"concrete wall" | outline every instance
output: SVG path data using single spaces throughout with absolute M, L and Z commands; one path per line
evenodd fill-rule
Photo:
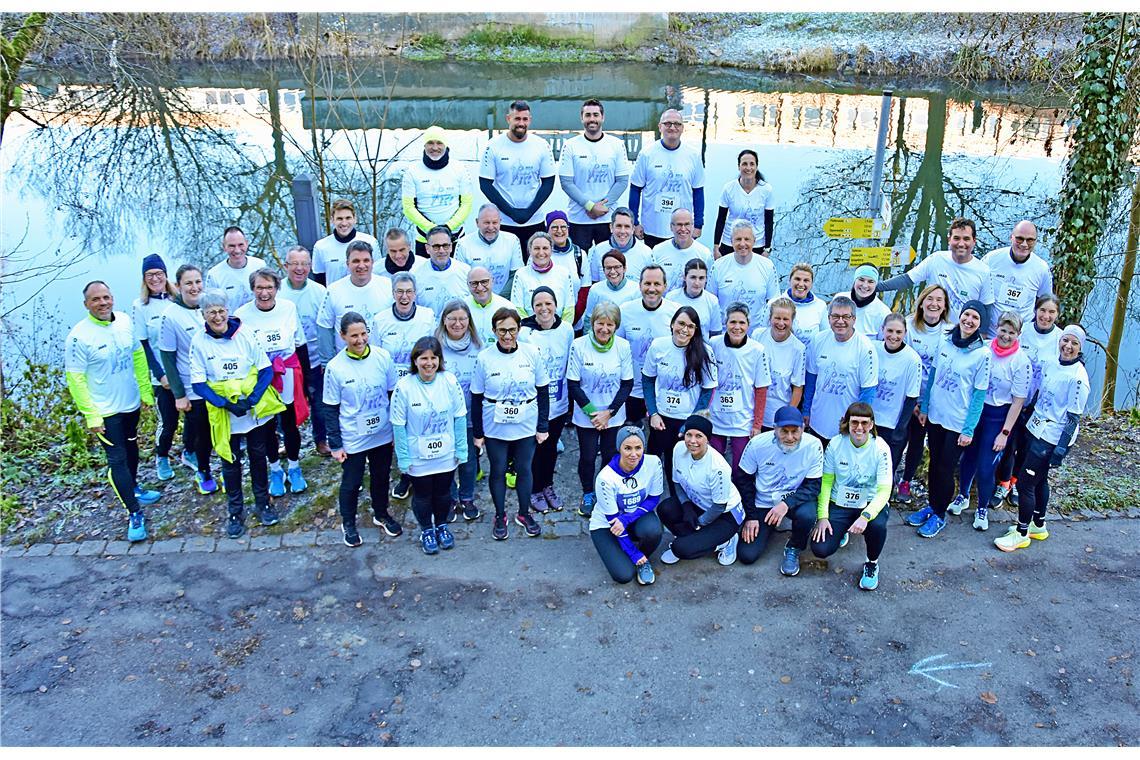
M 552 37 L 576 41 L 592 47 L 607 49 L 624 44 L 635 45 L 667 31 L 668 13 L 549 13 L 411 13 L 397 14 L 355 13 L 346 15 L 349 33 L 371 37 L 373 43 L 395 46 L 412 35 L 436 34 L 449 41 L 456 41 L 479 26 L 530 27 Z M 340 26 L 340 14 L 319 14 L 322 28 Z M 301 14 L 302 26 L 313 23 L 315 14 Z

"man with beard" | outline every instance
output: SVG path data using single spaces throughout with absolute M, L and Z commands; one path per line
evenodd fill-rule
M 569 213 L 570 239 L 584 251 L 588 251 L 593 244 L 605 242 L 611 233 L 605 219 L 628 185 L 630 172 L 623 141 L 603 133 L 604 107 L 597 99 L 589 99 L 582 104 L 580 116 L 584 131 L 566 142 L 561 155 L 559 177 L 562 188 L 570 200 Z

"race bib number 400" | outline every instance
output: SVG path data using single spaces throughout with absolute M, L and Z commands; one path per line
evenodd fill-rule
M 443 434 L 444 435 L 428 436 L 421 437 L 419 441 L 419 451 L 421 458 L 430 460 L 440 458 L 453 449 L 451 435 Z

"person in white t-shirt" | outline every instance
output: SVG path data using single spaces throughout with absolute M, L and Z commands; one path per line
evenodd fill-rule
M 553 261 L 552 256 L 553 243 L 549 234 L 540 231 L 531 236 L 529 245 L 530 255 L 528 263 L 516 272 L 512 285 L 510 299 L 518 308 L 520 315 L 524 317 L 531 315 L 530 305 L 532 296 L 536 289 L 544 286 L 550 288 L 555 294 L 561 313 L 561 318 L 569 323 L 573 322 L 577 288 L 577 282 L 571 272 Z
M 602 256 L 603 269 L 606 279 L 592 285 L 589 290 L 586 302 L 585 315 L 582 326 L 585 331 L 589 331 L 589 317 L 597 306 L 603 303 L 612 303 L 618 306 L 626 302 L 640 298 L 640 290 L 637 282 L 626 278 L 626 258 L 620 251 L 612 250 Z
M 135 337 L 140 340 L 151 374 L 152 389 L 158 414 L 155 451 L 156 475 L 160 481 L 173 479 L 174 475 L 170 460 L 170 452 L 178 425 L 178 412 L 168 378 L 160 360 L 159 340 L 164 312 L 179 292 L 167 276 L 166 264 L 159 254 L 151 254 L 144 258 L 142 264 L 142 284 L 140 297 L 132 303 L 131 320 Z M 188 451 L 192 449 L 191 439 L 184 429 L 183 440 L 184 449 Z
M 647 414 L 642 381 L 642 372 L 647 352 L 654 339 L 672 334 L 671 322 L 678 309 L 678 305 L 664 298 L 664 272 L 659 266 L 651 264 L 642 271 L 639 283 L 641 299 L 627 301 L 619 306 L 621 317 L 616 334 L 629 342 L 632 354 L 634 373 L 634 385 L 627 403 L 627 419 L 632 424 L 640 424 Z
M 868 264 L 864 264 L 856 268 L 850 290 L 840 292 L 835 295 L 847 295 L 856 305 L 856 331 L 872 340 L 881 340 L 883 319 L 892 312 L 890 307 L 877 297 L 876 286 L 879 280 L 878 269 Z M 824 309 L 818 329 L 823 330 L 828 329 L 828 317 Z
M 265 266 L 265 262 L 260 258 L 248 255 L 248 242 L 244 233 L 239 227 L 232 226 L 223 231 L 222 248 L 227 257 L 209 269 L 205 279 L 205 289 L 220 290 L 226 294 L 228 309 L 232 312 L 243 304 L 252 300 L 252 294 L 249 288 L 249 275 Z
M 710 442 L 735 468 L 739 463 L 744 450 L 751 438 L 762 431 L 768 389 L 772 381 L 770 365 L 764 345 L 748 337 L 750 324 L 748 308 L 742 303 L 733 303 L 726 310 L 726 334 L 713 338 L 710 344 L 717 367 L 717 387 L 712 397 L 709 409 L 714 433 Z
M 1015 225 L 1011 233 L 1009 247 L 992 250 L 983 259 L 990 273 L 994 298 L 992 319 L 996 320 L 1003 311 L 1017 312 L 1025 324 L 1033 319 L 1036 299 L 1052 293 L 1053 287 L 1052 273 L 1048 263 L 1034 252 L 1038 237 L 1036 226 L 1030 220 L 1022 220 Z
M 755 233 L 751 223 L 746 220 L 736 220 L 732 225 L 733 255 L 723 256 L 714 263 L 708 288 L 718 299 L 722 313 L 730 303 L 739 301 L 747 305 L 751 313 L 761 314 L 767 302 L 779 294 L 778 276 L 770 259 L 754 253 Z
M 464 299 L 471 312 L 472 323 L 481 344 L 485 346 L 494 343 L 495 337 L 491 319 L 502 308 L 517 308 L 510 300 L 493 291 L 493 276 L 490 270 L 482 266 L 473 266 L 468 273 L 468 285 L 469 295 Z
M 679 306 L 691 306 L 700 317 L 703 336 L 707 342 L 724 331 L 724 316 L 718 299 L 706 289 L 710 268 L 706 262 L 699 258 L 692 258 L 685 265 L 682 277 L 678 287 L 668 292 L 667 298 Z
M 332 202 L 332 217 L 333 229 L 330 234 L 316 241 L 313 246 L 312 259 L 313 280 L 326 287 L 348 275 L 349 271 L 347 257 L 348 246 L 355 241 L 362 241 L 368 243 L 374 251 L 379 248 L 379 243 L 374 236 L 356 230 L 356 216 L 354 204 L 349 200 L 341 198 Z
M 731 231 L 725 226 L 729 220 L 744 219 L 750 221 L 755 229 L 763 232 L 763 236 L 757 235 L 755 252 L 766 256 L 771 251 L 774 227 L 774 190 L 758 170 L 758 153 L 746 148 L 738 154 L 738 164 L 739 176 L 726 183 L 721 192 L 718 215 L 714 229 L 714 239 L 722 256 L 733 253 Z
M 423 137 L 424 148 L 421 160 L 413 163 L 404 169 L 401 184 L 402 208 L 404 215 L 416 228 L 415 250 L 418 256 L 427 257 L 427 234 L 438 225 L 446 226 L 453 234 L 459 235 L 472 207 L 474 194 L 468 172 L 460 162 L 452 163 L 444 129 L 434 125 L 425 130 Z
M 502 225 L 504 230 L 511 232 L 518 237 L 524 252 L 524 264 L 529 240 L 534 233 L 545 231 L 542 208 L 553 190 L 556 172 L 551 147 L 542 137 L 529 134 L 531 110 L 527 101 L 517 100 L 510 104 L 506 119 L 509 130 L 489 140 L 482 158 L 478 183 L 484 195 L 511 223 Z
M 398 469 L 410 477 L 413 487 L 412 509 L 421 530 L 421 548 L 428 555 L 453 548 L 455 540 L 448 527 L 448 518 L 451 507 L 451 488 L 458 465 L 468 459 L 467 441 L 466 406 L 461 387 L 453 374 L 445 370 L 442 345 L 433 335 L 418 339 L 411 351 L 410 361 L 415 370 L 398 380 L 391 399 L 391 420 Z
M 349 244 L 347 254 L 350 274 L 329 286 L 317 320 L 319 348 L 322 356 L 331 357 L 344 347 L 343 339 L 336 332 L 336 327 L 344 315 L 351 311 L 361 314 L 367 321 L 393 303 L 392 282 L 388 277 L 374 274 L 372 246 L 365 241 L 357 240 Z
M 804 398 L 805 418 L 811 432 L 826 441 L 838 436 L 840 419 L 854 401 L 870 404 L 875 396 L 878 379 L 878 365 L 876 352 L 871 342 L 857 330 L 854 302 L 846 296 L 840 295 L 835 297 L 829 305 L 830 330 L 819 332 L 807 348 Z
M 625 207 L 618 207 L 613 212 L 610 224 L 611 233 L 608 239 L 594 245 L 590 250 L 588 256 L 589 280 L 594 283 L 602 281 L 605 277 L 601 265 L 602 256 L 612 250 L 623 253 L 626 259 L 626 277 L 637 283 L 643 268 L 653 262 L 653 254 L 650 248 L 634 235 L 633 212 Z
M 650 249 L 670 238 L 669 223 L 672 213 L 679 208 L 689 209 L 694 215 L 694 237 L 699 238 L 704 222 L 704 168 L 700 153 L 695 149 L 680 142 L 684 124 L 680 111 L 669 109 L 662 114 L 659 123 L 661 139 L 641 151 L 636 160 L 630 181 L 629 204 L 634 213 L 637 237 L 643 238 Z
M 573 323 L 577 326 L 583 315 L 590 285 L 588 269 L 587 249 L 582 249 L 570 238 L 567 214 L 559 209 L 546 214 L 546 227 L 552 243 L 552 260 L 570 272 L 575 280 L 576 286 Z
M 918 353 L 922 363 L 922 385 L 924 386 L 947 331 L 952 327 L 948 307 L 949 300 L 945 288 L 937 284 L 925 286 L 916 300 L 914 311 L 907 321 L 906 343 Z M 902 478 L 897 486 L 896 497 L 900 503 L 908 504 L 913 501 L 912 489 L 916 472 L 922 461 L 926 446 L 927 428 L 918 418 L 917 414 L 912 413 Z
M 907 329 L 906 318 L 901 314 L 892 311 L 885 319 L 882 327 L 883 341 L 873 341 L 878 361 L 878 383 L 872 407 L 875 412 L 878 436 L 887 443 L 891 453 L 891 465 L 893 474 L 900 464 L 910 434 L 910 424 L 921 390 L 923 376 L 922 359 L 914 349 L 905 343 Z
M 794 334 L 805 346 L 809 345 L 815 334 L 821 330 L 829 329 L 827 317 L 827 300 L 815 294 L 812 289 L 814 282 L 814 270 L 811 264 L 805 261 L 794 264 L 789 275 L 789 286 L 785 291 L 768 302 L 769 310 L 776 299 L 788 299 L 794 304 L 795 310 Z M 762 323 L 767 323 L 769 313 L 765 312 Z M 857 305 L 857 324 L 859 324 L 858 309 Z
M 594 244 L 604 242 L 610 235 L 605 219 L 628 185 L 630 172 L 624 141 L 603 133 L 604 107 L 596 98 L 583 101 L 580 112 L 583 133 L 567 140 L 562 149 L 559 167 L 560 184 L 569 199 L 569 237 L 585 252 Z
M 682 287 L 686 263 L 695 258 L 702 260 L 709 268 L 713 265 L 714 257 L 711 251 L 702 243 L 693 238 L 693 213 L 686 209 L 679 209 L 671 215 L 670 228 L 674 237 L 652 248 L 652 261 L 665 269 L 667 292 Z
M 518 237 L 513 233 L 501 229 L 501 214 L 493 204 L 488 203 L 479 208 L 476 219 L 477 234 L 463 237 L 458 243 L 455 256 L 457 260 L 475 268 L 479 267 L 486 268 L 492 275 L 491 293 L 502 295 L 506 293 L 509 279 L 513 273 L 524 265 L 522 251 Z
M 772 382 L 768 389 L 763 420 L 763 430 L 771 430 L 775 425 L 774 418 L 775 410 L 788 405 L 798 408 L 802 397 L 806 378 L 806 346 L 793 335 L 793 326 L 796 314 L 796 304 L 786 296 L 770 301 L 768 312 L 768 325 L 757 327 L 751 337 L 764 346 L 768 357 Z
M 444 360 L 449 372 L 455 376 L 463 393 L 466 406 L 466 433 L 468 458 L 459 463 L 457 471 L 457 485 L 453 484 L 451 491 L 452 510 L 448 516 L 448 522 L 453 522 L 460 511 L 466 521 L 477 520 L 481 514 L 474 500 L 475 485 L 479 468 L 479 453 L 474 443 L 470 388 L 479 353 L 484 346 L 476 330 L 470 309 L 466 301 L 454 300 L 444 305 L 435 334 L 442 345 Z
M 467 279 L 470 266 L 452 258 L 453 245 L 451 232 L 446 226 L 440 225 L 431 229 L 427 236 L 429 255 L 427 259 L 418 258 L 410 273 L 416 279 L 416 302 L 437 314 L 446 303 L 453 299 L 466 297 L 468 290 Z
M 324 365 L 327 359 L 321 356 L 319 345 L 317 321 L 327 289 L 310 278 L 311 256 L 308 250 L 298 244 L 287 252 L 285 260 L 286 277 L 278 295 L 283 299 L 292 302 L 296 308 L 306 339 L 310 369 L 305 381 L 307 385 L 307 394 L 311 411 L 312 434 L 318 456 L 326 457 L 331 455 L 331 450 L 328 446 L 323 399 L 323 387 Z

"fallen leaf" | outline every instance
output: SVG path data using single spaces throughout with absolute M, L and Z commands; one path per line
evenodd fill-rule
M 753 633 L 759 633 L 763 632 L 764 629 L 762 625 L 754 625 L 752 629 Z
M 422 664 L 420 659 L 416 658 L 411 660 L 409 664 L 413 668 L 419 668 Z
M 61 622 L 62 625 L 68 625 L 72 622 L 70 618 L 63 618 Z
M 285 715 L 291 715 L 295 712 L 293 708 L 289 707 L 286 707 L 282 709 L 282 714 Z
M 1036 728 L 1045 728 L 1046 724 L 1039 722 L 1038 722 L 1034 724 Z
M 1032 649 L 1026 649 L 1026 654 L 1031 657 L 1035 657 L 1037 656 L 1036 652 Z
M 989 691 L 980 693 L 980 699 L 984 702 L 991 705 L 996 704 L 998 700 L 996 694 Z
M 394 583 L 393 582 L 389 589 L 383 592 L 383 598 L 390 598 L 394 593 L 398 584 Z
M 780 683 L 785 684 L 789 684 L 792 680 L 790 676 L 788 675 L 784 675 L 779 678 Z
M 553 610 L 557 609 L 557 605 L 553 602 L 548 602 L 547 601 L 546 606 L 548 609 Z
M 1085 552 L 1088 553 L 1093 553 L 1094 550 L 1092 546 L 1086 546 L 1085 548 Z
M 48 689 L 47 685 L 42 685 L 38 687 L 38 691 L 41 693 L 45 693 Z

